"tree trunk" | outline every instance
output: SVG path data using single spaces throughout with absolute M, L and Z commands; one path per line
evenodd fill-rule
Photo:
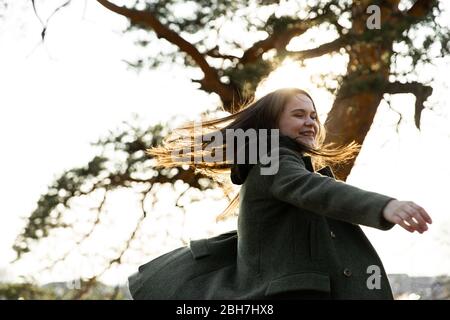
M 347 68 L 347 73 L 337 93 L 336 98 L 326 120 L 325 125 L 327 132 L 325 143 L 333 142 L 339 145 L 344 145 L 354 141 L 362 145 L 371 126 L 378 107 L 383 96 L 382 86 L 389 81 L 390 61 L 392 53 L 392 41 L 387 41 L 383 43 L 370 41 L 354 43 L 349 51 L 349 62 Z M 369 2 L 366 0 L 367 4 L 355 7 L 353 13 L 354 17 L 351 32 L 356 36 L 360 35 L 366 31 L 366 23 L 368 16 L 364 13 Z M 357 156 L 347 163 L 332 166 L 336 176 L 344 182 L 350 173 Z M 385 12 L 389 9 L 383 8 L 381 13 L 382 21 L 390 16 L 392 12 Z

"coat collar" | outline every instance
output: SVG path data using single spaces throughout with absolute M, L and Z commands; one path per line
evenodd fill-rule
M 335 176 L 330 166 L 325 166 L 320 169 L 316 171 L 314 169 L 311 156 L 309 156 L 303 155 L 303 153 L 296 141 L 288 136 L 282 135 L 280 133 L 280 139 L 279 140 L 280 146 L 286 147 L 292 150 L 297 152 L 304 162 L 305 164 L 306 169 L 311 172 L 316 172 L 329 177 L 335 178 Z
M 302 158 L 305 164 L 306 170 L 307 168 L 310 172 L 316 172 L 326 176 L 331 177 L 335 179 L 335 176 L 330 166 L 327 165 L 316 171 L 314 171 L 313 164 L 312 166 L 312 161 L 310 156 L 303 156 L 300 158 Z
M 332 172 L 332 168 L 329 166 L 324 166 L 324 167 L 316 171 L 319 173 L 326 176 L 330 177 L 334 179 L 336 179 L 336 178 L 333 171 Z

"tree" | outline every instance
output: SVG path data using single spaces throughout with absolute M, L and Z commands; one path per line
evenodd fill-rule
M 96 0 L 99 4 L 112 13 L 126 17 L 130 23 L 126 32 L 132 34 L 137 30 L 147 30 L 146 37 L 137 41 L 142 47 L 162 48 L 162 53 L 143 57 L 130 64 L 139 68 L 154 68 L 163 63 L 179 63 L 190 69 L 201 71 L 203 77 L 192 79 L 203 91 L 220 96 L 224 110 L 234 113 L 240 104 L 253 97 L 257 85 L 287 58 L 300 62 L 324 55 L 345 55 L 348 59 L 346 74 L 334 74 L 334 86 L 326 81 L 322 84 L 335 94 L 335 100 L 324 125 L 329 133 L 326 141 L 340 145 L 354 141 L 363 144 L 381 101 L 394 94 L 409 93 L 415 95 L 414 120 L 419 131 L 424 103 L 432 93 L 430 82 L 422 83 L 416 67 L 433 63 L 434 59 L 448 55 L 450 31 L 439 22 L 442 6 L 438 0 L 410 0 L 406 5 L 397 0 L 374 1 L 364 0 L 352 1 L 348 0 L 292 2 L 296 7 L 287 14 L 278 14 L 281 4 L 274 0 L 207 0 L 186 2 L 178 0 L 155 1 L 143 0 L 130 1 L 127 6 L 121 6 L 107 0 Z M 155 183 L 173 183 L 180 179 L 191 187 L 203 190 L 213 186 L 203 187 L 199 182 L 202 177 L 181 168 L 173 175 L 159 170 L 153 178 L 138 179 L 134 176 L 141 172 L 151 170 L 146 164 L 150 160 L 142 152 L 145 148 L 158 143 L 165 134 L 162 126 L 156 126 L 147 132 L 139 132 L 132 128 L 100 142 L 99 145 L 114 144 L 116 150 L 126 154 L 126 161 L 115 166 L 120 170 L 106 171 L 108 159 L 102 156 L 94 158 L 85 168 L 73 169 L 61 176 L 41 198 L 24 231 L 18 238 L 15 248 L 19 255 L 29 250 L 30 243 L 45 237 L 56 227 L 63 227 L 60 218 L 70 199 L 88 194 L 102 188 L 105 193 L 120 186 L 130 187 L 137 183 L 147 184 L 148 188 L 141 193 L 144 200 Z M 312 48 L 293 51 L 286 48 L 291 41 L 319 28 L 335 39 Z M 334 169 L 339 179 L 346 180 L 356 159 Z M 236 35 L 221 32 L 228 22 L 239 23 L 242 32 Z M 368 21 L 376 18 L 379 13 L 379 25 L 369 29 Z M 399 67 L 400 62 L 409 60 L 411 68 L 407 71 Z M 120 255 L 110 260 L 120 263 Z M 46 22 L 41 37 L 45 38 Z M 70 0 L 59 8 L 68 7 Z M 83 188 L 87 183 L 91 188 Z M 101 202 L 98 207 L 101 212 Z
M 195 1 L 193 17 L 181 19 L 170 13 L 170 8 L 182 2 L 176 0 L 166 1 L 138 1 L 131 7 L 118 6 L 107 0 L 97 0 L 105 8 L 129 19 L 131 28 L 142 28 L 151 31 L 157 38 L 164 39 L 175 47 L 172 57 L 183 56 L 185 65 L 200 68 L 204 77 L 192 81 L 200 83 L 200 89 L 220 96 L 225 110 L 233 112 L 235 104 L 252 97 L 257 85 L 286 57 L 300 61 L 337 52 L 348 55 L 349 59 L 347 73 L 338 79 L 335 101 L 326 121 L 325 126 L 330 133 L 326 142 L 334 142 L 340 145 L 356 141 L 362 145 L 384 94 L 411 93 L 416 96 L 415 113 L 415 125 L 420 130 L 420 118 L 424 102 L 432 93 L 431 87 L 418 81 L 408 81 L 390 80 L 390 78 L 399 79 L 404 76 L 396 66 L 397 59 L 407 56 L 412 57 L 412 69 L 406 73 L 411 75 L 418 64 L 431 62 L 437 56 L 430 56 L 429 51 L 434 45 L 440 48 L 438 56 L 449 54 L 449 30 L 439 25 L 435 19 L 440 13 L 439 1 L 417 0 L 408 9 L 400 10 L 399 0 L 379 1 L 315 1 L 314 5 L 301 5 L 289 15 L 278 17 L 274 11 L 266 20 L 256 20 L 249 13 L 253 10 L 248 1 Z M 262 32 L 266 37 L 249 45 L 234 39 L 230 41 L 219 39 L 209 46 L 207 40 L 211 33 L 220 33 L 220 28 L 215 27 L 221 17 L 237 17 L 240 11 L 247 12 L 242 17 L 246 33 Z M 336 39 L 311 49 L 291 52 L 285 48 L 291 40 L 320 25 L 326 26 L 329 32 L 336 34 Z M 366 24 L 369 16 L 367 6 L 375 4 L 380 8 L 381 24 L 379 29 L 367 29 Z M 352 168 L 354 160 L 343 166 L 334 168 L 338 177 L 345 180 Z M 419 46 L 412 41 L 421 30 L 430 28 L 435 32 L 428 34 Z M 278 1 L 260 1 L 250 3 L 276 11 Z M 205 34 L 201 41 L 191 42 L 185 40 L 197 34 Z M 406 51 L 396 51 L 393 44 L 405 45 Z M 267 59 L 263 55 L 273 51 L 274 59 Z M 160 62 L 157 57 L 150 57 L 150 63 Z
M 384 94 L 410 93 L 415 95 L 415 125 L 420 130 L 420 120 L 423 104 L 432 93 L 432 87 L 428 84 L 420 82 L 414 70 L 417 65 L 432 63 L 433 59 L 447 55 L 450 49 L 448 28 L 441 25 L 437 19 L 441 13 L 440 1 L 434 0 L 422 0 L 410 1 L 408 9 L 398 0 L 373 1 L 365 0 L 355 1 L 339 0 L 331 1 L 321 0 L 296 3 L 297 7 L 289 14 L 278 16 L 279 1 L 271 0 L 230 0 L 222 1 L 210 0 L 185 2 L 177 0 L 155 1 L 136 0 L 130 6 L 119 6 L 108 0 L 96 0 L 106 9 L 129 19 L 128 33 L 134 30 L 148 30 L 148 38 L 139 40 L 140 45 L 156 47 L 157 43 L 170 43 L 172 51 L 140 59 L 132 65 L 154 67 L 162 63 L 181 61 L 187 67 L 199 69 L 204 76 L 200 79 L 192 79 L 203 91 L 219 95 L 225 110 L 233 112 L 236 106 L 252 97 L 258 84 L 287 57 L 300 62 L 312 58 L 329 54 L 348 55 L 347 74 L 337 76 L 337 85 L 333 88 L 336 98 L 325 125 L 330 133 L 326 142 L 334 142 L 339 145 L 355 141 L 362 145 Z M 327 33 L 335 36 L 334 40 L 306 50 L 290 51 L 285 48 L 292 40 L 323 25 Z M 242 24 L 242 33 L 235 37 L 221 33 L 226 19 Z M 351 161 L 344 166 L 334 168 L 338 177 L 345 181 L 355 161 Z M 375 29 L 368 29 L 368 21 L 378 12 L 381 24 Z M 399 70 L 397 63 L 407 57 L 411 59 L 411 70 Z M 271 13 L 265 20 L 254 13 L 264 11 Z M 181 16 L 173 13 L 184 9 L 191 14 Z M 251 39 L 257 35 L 263 39 L 245 41 L 244 35 Z M 372 14 L 369 7 L 375 5 L 379 10 Z M 67 1 L 62 6 L 66 6 L 72 1 Z M 421 41 L 416 40 L 425 34 Z

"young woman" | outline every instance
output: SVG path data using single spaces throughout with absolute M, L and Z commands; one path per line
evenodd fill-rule
M 294 87 L 275 91 L 251 103 L 238 112 L 227 117 L 202 123 L 202 131 L 194 130 L 194 125 L 181 128 L 188 133 L 166 141 L 165 146 L 148 151 L 157 159 L 160 166 L 173 167 L 188 163 L 198 169 L 210 174 L 219 174 L 230 170 L 232 183 L 242 185 L 239 193 L 220 217 L 230 214 L 239 205 L 237 232 L 231 232 L 214 238 L 192 241 L 190 247 L 181 248 L 156 259 L 141 267 L 139 273 L 130 277 L 130 288 L 134 298 L 154 299 L 393 299 L 387 276 L 380 259 L 358 224 L 389 231 L 396 223 L 410 232 L 425 232 L 431 219 L 423 208 L 411 201 L 401 201 L 385 195 L 360 189 L 335 179 L 329 164 L 348 160 L 359 147 L 354 143 L 338 148 L 323 144 L 325 133 L 312 98 L 304 91 Z M 243 145 L 234 145 L 230 154 L 230 129 L 255 130 L 279 129 L 266 136 L 257 135 L 255 140 L 250 139 Z M 266 155 L 277 155 L 278 165 L 271 174 L 262 174 L 263 167 L 267 167 L 267 157 L 258 152 L 256 161 L 251 161 L 251 143 L 261 144 L 261 138 L 271 145 Z M 226 154 L 224 161 L 203 161 L 200 156 Z M 213 135 L 221 142 L 215 144 L 216 149 L 206 146 Z M 245 153 L 244 161 L 237 161 L 241 152 Z

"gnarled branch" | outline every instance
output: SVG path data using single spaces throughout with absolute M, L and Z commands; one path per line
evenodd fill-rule
M 286 47 L 293 38 L 301 35 L 312 27 L 317 25 L 324 21 L 328 17 L 332 14 L 335 15 L 330 11 L 326 9 L 326 12 L 313 18 L 305 20 L 300 20 L 294 24 L 294 26 L 280 32 L 276 32 L 270 35 L 265 39 L 257 42 L 251 47 L 246 50 L 240 60 L 240 63 L 245 64 L 254 62 L 262 56 L 263 54 L 271 49 L 278 48 L 282 48 Z
M 216 69 L 209 65 L 203 54 L 198 51 L 196 47 L 158 20 L 152 12 L 138 10 L 116 5 L 107 0 L 96 0 L 99 3 L 109 10 L 123 16 L 128 18 L 132 23 L 141 25 L 154 31 L 158 38 L 163 38 L 176 46 L 183 52 L 190 56 L 204 73 L 204 78 L 199 81 L 204 91 L 217 93 L 224 101 L 233 101 L 234 90 L 229 86 L 221 82 Z
M 390 82 L 385 86 L 384 91 L 386 93 L 393 94 L 406 93 L 410 93 L 414 94 L 416 98 L 415 107 L 415 111 L 414 118 L 416 127 L 420 130 L 420 126 L 421 114 L 424 108 L 423 104 L 433 92 L 433 88 L 418 82 L 400 83 L 402 82 Z
M 342 47 L 346 45 L 347 43 L 343 37 L 341 37 L 337 39 L 327 43 L 321 45 L 315 48 L 300 51 L 290 52 L 289 56 L 298 60 L 303 60 L 321 56 L 328 53 L 334 52 L 338 50 Z

